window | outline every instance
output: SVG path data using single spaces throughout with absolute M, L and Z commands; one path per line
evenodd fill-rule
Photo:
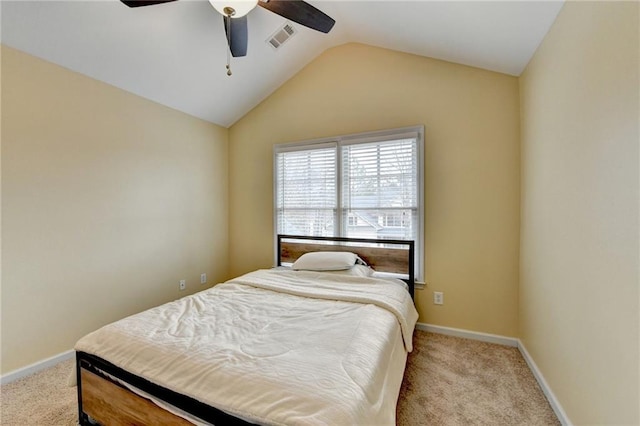
M 423 245 L 422 160 L 423 130 L 422 126 L 381 132 L 344 136 L 316 141 L 277 145 L 274 152 L 275 214 L 275 228 L 277 234 L 353 237 L 387 239 L 407 239 L 416 241 L 416 277 L 418 281 L 423 281 L 422 262 Z

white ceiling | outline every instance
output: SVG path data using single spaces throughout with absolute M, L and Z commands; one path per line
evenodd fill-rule
M 309 1 L 335 19 L 337 23 L 328 35 L 294 24 L 298 33 L 276 52 L 264 41 L 287 21 L 283 18 L 257 6 L 248 16 L 249 36 L 248 56 L 232 59 L 233 76 L 226 76 L 226 43 L 222 18 L 206 0 L 183 0 L 165 4 L 132 9 L 115 0 L 37 1 L 4 1 L 0 3 L 2 43 L 149 99 L 225 127 L 230 126 L 326 49 L 349 42 L 358 42 L 515 75 L 520 74 L 544 37 L 562 6 L 562 1 Z

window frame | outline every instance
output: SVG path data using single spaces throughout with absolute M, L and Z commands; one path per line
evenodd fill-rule
M 278 202 L 277 197 L 278 173 L 278 153 L 298 151 L 311 148 L 323 148 L 335 146 L 337 208 L 336 206 L 334 233 L 336 237 L 344 236 L 349 215 L 344 214 L 342 202 L 342 186 L 343 182 L 342 157 L 340 149 L 343 145 L 349 145 L 379 142 L 397 139 L 416 138 L 417 168 L 417 206 L 418 210 L 417 229 L 417 238 L 415 242 L 415 281 L 419 283 L 424 282 L 424 192 L 425 188 L 424 181 L 424 125 L 345 135 L 302 141 L 277 144 L 273 145 L 273 204 L 274 258 L 277 263 L 277 255 L 275 247 L 277 247 L 278 219 Z

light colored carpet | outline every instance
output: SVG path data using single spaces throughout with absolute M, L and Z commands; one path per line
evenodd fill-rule
M 397 420 L 398 426 L 423 425 L 560 425 L 520 353 L 514 348 L 417 331 L 414 336 L 414 351 L 410 354 L 398 405 Z M 70 360 L 43 371 L 1 387 L 0 392 L 1 405 L 0 424 L 8 426 L 40 425 L 45 426 L 69 426 L 77 424 L 76 388 L 67 387 L 68 376 L 73 369 L 74 361 Z
M 45 370 L 0 387 L 1 410 L 0 415 L 0 424 L 10 426 L 64 426 L 77 424 L 77 388 L 68 386 L 68 380 L 75 364 L 75 359 L 70 359 Z
M 555 415 L 522 356 L 517 348 L 417 331 L 414 334 L 414 350 L 409 356 L 397 408 L 397 424 L 401 426 L 420 425 L 456 426 L 461 425 L 509 425 L 561 425 Z

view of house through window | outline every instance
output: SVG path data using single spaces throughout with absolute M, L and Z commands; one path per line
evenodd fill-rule
M 355 237 L 364 238 L 415 240 L 416 244 L 416 277 L 421 281 L 422 273 L 422 184 L 422 126 L 389 131 L 345 136 L 317 141 L 277 145 L 275 149 L 275 203 L 276 233 L 294 235 Z

